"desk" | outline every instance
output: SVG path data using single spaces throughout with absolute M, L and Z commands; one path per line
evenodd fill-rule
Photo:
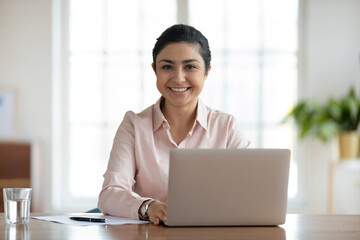
M 28 225 L 7 225 L 4 220 L 4 213 L 0 213 L 0 239 L 45 239 L 49 240 L 54 239 L 153 239 L 251 239 L 266 239 L 289 240 L 293 239 L 300 240 L 304 239 L 309 240 L 313 239 L 320 240 L 324 239 L 328 240 L 335 239 L 347 240 L 352 239 L 360 240 L 360 215 L 301 215 L 293 214 L 287 215 L 286 224 L 276 227 L 175 227 L 155 226 L 151 224 L 133 225 L 103 226 L 93 226 L 83 227 L 60 224 L 31 219 Z M 43 214 L 31 214 L 39 216 Z

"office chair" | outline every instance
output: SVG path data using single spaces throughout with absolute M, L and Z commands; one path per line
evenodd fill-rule
M 86 212 L 87 213 L 101 213 L 99 209 L 97 208 L 93 208 L 95 209 L 92 209 Z

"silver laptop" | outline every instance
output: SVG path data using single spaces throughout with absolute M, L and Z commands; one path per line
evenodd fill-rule
M 287 204 L 287 197 L 290 157 L 290 151 L 286 149 L 173 149 L 170 153 L 169 182 L 166 225 L 171 226 L 258 226 L 279 225 L 285 223 Z

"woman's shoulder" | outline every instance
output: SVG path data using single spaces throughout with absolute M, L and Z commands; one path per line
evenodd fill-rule
M 130 110 L 125 113 L 124 120 L 137 121 L 143 121 L 152 120 L 154 105 L 156 104 L 153 104 L 140 112 L 136 113 L 134 111 Z
M 234 116 L 232 114 L 224 112 L 224 111 L 213 108 L 206 105 L 200 101 L 199 100 L 198 110 L 198 114 L 197 118 L 200 124 L 206 129 L 211 130 L 209 131 L 215 130 L 219 128 L 225 129 L 226 128 L 232 128 L 230 127 L 236 124 L 236 120 Z
M 210 106 L 205 106 L 205 107 L 207 114 L 207 118 L 210 120 L 219 120 L 234 121 L 235 119 L 234 115 L 233 115 L 230 113 L 225 112 L 221 110 L 209 107 Z

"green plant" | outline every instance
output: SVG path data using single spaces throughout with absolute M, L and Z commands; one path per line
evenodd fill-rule
M 347 95 L 337 100 L 337 99 L 332 98 L 323 105 L 313 101 L 301 101 L 287 114 L 283 122 L 286 122 L 292 119 L 299 128 L 299 135 L 301 139 L 308 137 L 320 138 L 324 143 L 342 131 L 352 131 L 357 130 L 360 120 L 360 99 L 357 98 L 354 88 L 351 88 Z
M 331 119 L 337 124 L 340 131 L 352 131 L 357 130 L 360 120 L 360 100 L 356 96 L 354 88 L 351 88 L 348 94 L 342 98 L 338 101 L 334 99 L 330 99 L 327 106 L 327 110 Z

